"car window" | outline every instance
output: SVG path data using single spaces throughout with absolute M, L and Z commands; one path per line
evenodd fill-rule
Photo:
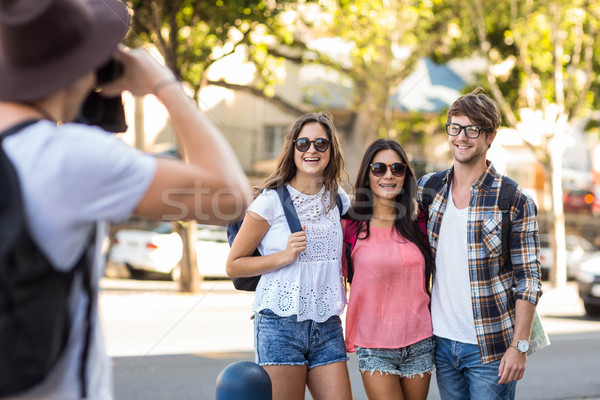
M 575 238 L 571 237 L 566 237 L 566 249 L 570 251 L 572 251 L 578 248 L 579 247 L 578 242 Z
M 161 234 L 167 234 L 172 233 L 172 225 L 169 223 L 165 224 L 162 224 L 153 230 L 153 232 Z
M 197 230 L 196 239 L 204 241 L 227 242 L 227 237 L 226 228 L 221 226 L 205 225 L 198 225 Z
M 584 239 L 581 240 L 581 245 L 584 251 L 596 251 L 596 249 L 594 245 L 588 241 Z

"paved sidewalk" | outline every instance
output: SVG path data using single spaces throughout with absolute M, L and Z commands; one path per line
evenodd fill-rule
M 103 279 L 101 283 L 100 308 L 108 353 L 113 356 L 116 398 L 129 400 L 190 399 L 214 399 L 216 376 L 227 364 L 240 360 L 253 360 L 253 329 L 250 310 L 255 294 L 235 290 L 230 281 L 207 281 L 202 284 L 202 293 L 194 295 L 179 294 L 174 282 L 138 281 L 123 279 Z M 538 311 L 554 345 L 531 358 L 526 380 L 520 384 L 518 399 L 537 400 L 600 400 L 592 395 L 600 394 L 600 388 L 596 380 L 598 341 L 600 329 L 600 321 L 586 318 L 574 284 L 570 283 L 567 287 L 559 290 L 546 288 L 539 305 Z M 355 357 L 351 354 L 349 367 L 355 400 L 366 400 Z M 439 400 L 435 379 L 433 379 L 428 400 Z
M 102 279 L 101 284 L 100 306 L 108 352 L 113 356 L 203 353 L 253 351 L 251 311 L 254 293 L 235 290 L 230 281 L 206 281 L 201 284 L 202 293 L 192 295 L 179 293 L 175 282 L 147 281 L 137 281 L 125 279 Z M 548 334 L 580 333 L 600 331 L 600 321 L 581 318 L 585 313 L 574 283 L 569 283 L 564 289 L 545 289 L 539 304 L 538 310 Z

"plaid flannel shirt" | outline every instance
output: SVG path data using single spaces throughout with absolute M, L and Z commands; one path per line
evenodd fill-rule
M 476 332 L 482 363 L 492 362 L 501 358 L 512 341 L 515 316 L 515 303 L 517 299 L 527 300 L 536 306 L 541 294 L 538 226 L 536 217 L 537 209 L 531 197 L 518 188 L 509 212 L 512 223 L 510 238 L 510 255 L 512 263 L 505 267 L 502 257 L 501 229 L 502 213 L 497 205 L 502 179 L 488 160 L 488 166 L 485 172 L 472 186 L 467 218 L 468 258 L 472 305 Z M 432 255 L 435 261 L 442 218 L 445 213 L 449 184 L 453 176 L 453 166 L 447 172 L 443 180 L 444 184 L 429 207 L 429 216 L 427 226 Z M 418 198 L 421 203 L 423 186 L 432 175 L 432 173 L 421 178 L 418 183 Z

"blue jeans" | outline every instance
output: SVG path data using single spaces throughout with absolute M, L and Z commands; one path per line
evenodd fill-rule
M 481 363 L 479 349 L 477 345 L 463 343 L 435 336 L 437 349 L 435 353 L 436 369 L 436 377 L 441 399 L 446 400 L 497 400 L 514 400 L 516 390 L 516 381 L 506 384 L 498 385 L 498 371 L 500 360 L 485 364 Z

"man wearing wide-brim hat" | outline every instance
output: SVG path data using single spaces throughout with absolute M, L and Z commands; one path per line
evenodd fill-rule
M 129 28 L 129 11 L 122 2 L 115 0 L 0 0 L 0 132 L 4 132 L 0 144 L 19 183 L 27 230 L 33 242 L 53 269 L 66 273 L 77 271 L 76 266 L 85 265 L 72 281 L 68 299 L 70 329 L 64 346 L 45 372 L 29 383 L 16 387 L 0 377 L 0 398 L 39 399 L 113 399 L 111 366 L 104 350 L 98 316 L 96 293 L 104 262 L 100 246 L 107 233 L 107 221 L 122 221 L 131 214 L 164 220 L 193 219 L 215 224 L 237 219 L 248 204 L 249 186 L 242 169 L 227 142 L 183 91 L 179 81 L 144 50 L 131 50 L 119 45 Z M 125 89 L 136 95 L 154 94 L 168 110 L 178 142 L 186 151 L 188 163 L 170 159 L 158 159 L 132 149 L 99 127 L 75 122 L 84 102 L 93 90 L 102 90 L 103 96 L 118 97 Z M 121 76 L 97 89 L 97 70 L 112 59 L 123 67 Z M 0 324 L 8 319 L 10 310 L 20 307 L 16 299 L 5 299 L 9 290 L 0 292 Z M 20 376 L 19 365 L 7 362 L 8 357 L 4 352 L 0 357 L 0 375 Z M 18 352 L 8 343 L 0 343 L 3 351 Z M 7 268 L 7 260 L 0 260 L 0 272 Z M 2 282 L 3 288 L 11 284 L 7 274 Z M 0 188 L 0 200 L 7 196 L 5 188 Z

